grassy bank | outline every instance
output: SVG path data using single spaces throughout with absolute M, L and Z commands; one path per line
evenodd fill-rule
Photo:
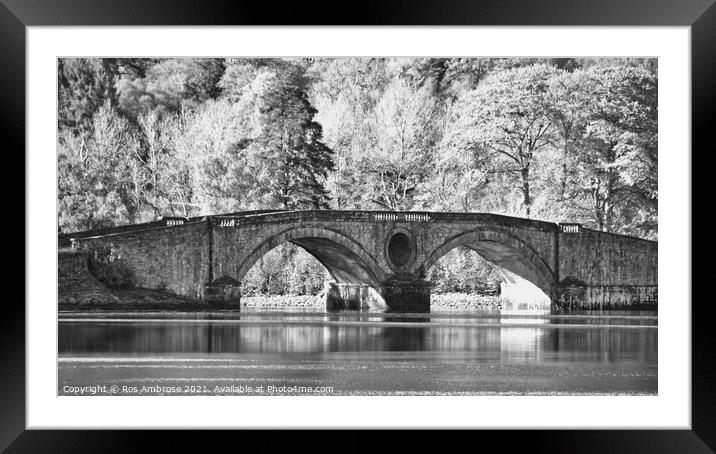
M 112 289 L 104 288 L 101 293 L 95 292 L 91 293 L 80 291 L 69 294 L 60 294 L 58 305 L 59 310 L 136 310 L 140 309 L 192 310 L 196 311 L 213 309 L 208 303 L 200 300 L 158 290 L 140 288 L 126 289 Z

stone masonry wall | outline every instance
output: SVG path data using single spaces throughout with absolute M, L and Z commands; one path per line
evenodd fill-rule
M 588 285 L 658 285 L 658 243 L 631 237 L 606 233 L 583 228 L 578 234 L 559 233 L 559 282 L 577 282 Z
M 84 251 L 80 251 L 68 249 L 62 249 L 58 251 L 58 275 L 61 276 L 79 273 L 87 270 L 87 256 Z
M 94 244 L 108 245 L 118 252 L 119 257 L 126 260 L 137 276 L 137 283 L 139 287 L 155 289 L 164 288 L 181 295 L 198 298 L 202 297 L 203 285 L 208 280 L 209 246 L 209 238 L 206 222 L 195 222 L 182 225 L 157 228 L 75 240 L 75 248 L 88 248 Z
M 658 306 L 658 243 L 627 236 L 611 234 L 582 228 L 578 233 L 559 233 L 559 283 L 555 285 L 551 296 L 553 305 L 556 309 L 577 310 L 594 310 L 629 309 L 656 310 Z

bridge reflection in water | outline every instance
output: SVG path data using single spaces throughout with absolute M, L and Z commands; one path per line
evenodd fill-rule
M 441 394 L 651 394 L 657 393 L 657 319 L 655 315 L 530 315 L 493 312 L 469 313 L 410 313 L 388 314 L 353 311 L 334 312 L 263 311 L 168 314 L 156 313 L 61 312 L 59 324 L 58 394 L 66 394 L 67 387 L 101 383 L 123 387 L 150 384 L 199 387 L 205 395 L 232 394 L 231 387 L 264 385 L 330 387 L 331 394 L 350 395 Z
M 188 355 L 264 353 L 290 354 L 299 353 L 363 352 L 471 352 L 482 359 L 496 361 L 586 361 L 609 362 L 633 360 L 656 364 L 657 354 L 657 333 L 655 317 L 624 316 L 573 316 L 502 316 L 498 314 L 468 315 L 391 315 L 348 312 L 339 314 L 283 312 L 257 312 L 223 317 L 219 314 L 198 314 L 164 317 L 145 313 L 131 320 L 125 315 L 110 316 L 100 321 L 93 316 L 68 314 L 61 318 L 59 328 L 59 356 L 114 355 Z

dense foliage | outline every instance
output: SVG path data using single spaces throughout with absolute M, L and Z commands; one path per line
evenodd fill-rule
M 488 212 L 561 222 L 578 222 L 592 228 L 653 239 L 657 238 L 657 76 L 655 59 L 379 59 L 239 59 L 59 59 L 58 164 L 59 230 L 69 232 L 152 220 L 165 215 L 182 216 L 265 208 L 314 208 Z M 287 247 L 261 262 L 264 279 L 273 273 L 271 260 L 309 262 L 304 252 Z M 287 280 L 286 291 L 313 292 L 323 270 L 301 265 L 317 279 L 304 279 L 307 288 L 296 289 Z M 447 289 L 470 288 L 469 278 Z

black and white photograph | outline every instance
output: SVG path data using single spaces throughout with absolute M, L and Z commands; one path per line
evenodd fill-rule
M 68 57 L 57 58 L 57 396 L 631 396 L 658 395 L 658 116 L 659 59 L 655 57 L 269 57 Z
M 711 304 L 698 291 L 710 269 L 696 260 L 710 244 L 706 223 L 694 223 L 693 215 L 709 216 L 709 151 L 713 146 L 716 0 L 412 1 L 367 2 L 345 10 L 326 3 L 159 0 L 110 2 L 87 0 L 0 0 L 0 125 L 5 153 L 5 226 L 25 230 L 5 235 L 9 270 L 24 269 L 24 286 L 8 273 L 0 339 L 0 452 L 143 452 L 158 444 L 178 451 L 224 445 L 240 449 L 257 442 L 268 449 L 412 450 L 465 433 L 467 445 L 537 453 L 708 453 L 716 447 Z M 21 237 L 25 253 L 11 253 Z

